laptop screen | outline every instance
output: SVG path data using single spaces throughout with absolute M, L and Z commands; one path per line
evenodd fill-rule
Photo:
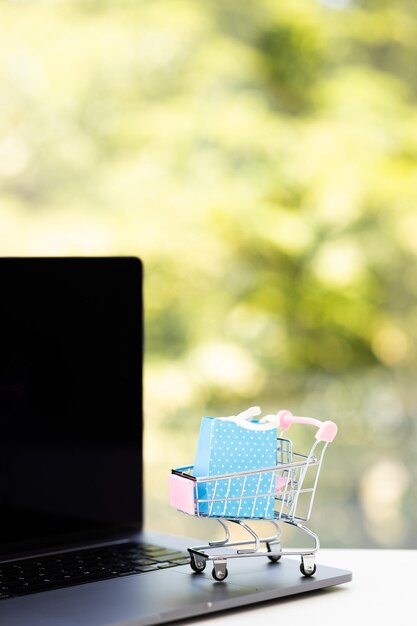
M 93 538 L 99 540 L 141 527 L 142 515 L 141 437 L 142 431 L 142 267 L 138 258 L 64 258 L 0 259 L 0 555 L 38 549 L 44 546 L 69 544 Z

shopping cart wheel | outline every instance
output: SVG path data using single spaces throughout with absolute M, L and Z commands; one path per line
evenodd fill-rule
M 202 559 L 197 560 L 196 561 L 194 557 L 191 557 L 190 564 L 191 567 L 194 572 L 199 573 L 203 572 L 206 566 L 206 561 Z
M 226 566 L 224 562 L 223 564 L 214 564 L 214 566 L 212 570 L 212 577 L 217 581 L 223 581 L 227 578 L 228 574 L 228 571 Z
M 303 575 L 307 577 L 313 576 L 316 571 L 316 565 L 314 564 L 311 570 L 312 571 L 307 571 L 303 563 L 301 563 L 300 566 L 300 570 Z
M 223 581 L 227 578 L 228 574 L 228 572 L 227 568 L 223 571 L 216 571 L 215 567 L 214 569 L 213 567 L 212 573 L 212 577 L 217 581 Z
M 279 543 L 270 544 L 269 542 L 266 542 L 266 545 L 268 552 L 281 552 L 281 544 Z M 269 554 L 267 555 L 269 560 L 274 563 L 279 561 L 281 558 L 281 554 L 273 555 Z

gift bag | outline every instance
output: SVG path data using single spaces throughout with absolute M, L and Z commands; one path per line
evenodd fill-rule
M 233 474 L 250 470 L 259 470 L 276 466 L 277 426 L 274 419 L 265 422 L 253 418 L 261 413 L 260 407 L 252 407 L 238 416 L 222 417 L 203 417 L 201 424 L 193 471 L 193 475 L 197 477 Z M 199 505 L 199 514 L 214 517 L 251 518 L 274 519 L 274 498 L 276 487 L 275 471 L 269 471 L 256 474 L 199 482 L 197 490 Z

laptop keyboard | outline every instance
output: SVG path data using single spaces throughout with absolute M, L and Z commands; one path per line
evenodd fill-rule
M 126 576 L 189 564 L 190 560 L 188 553 L 148 544 L 128 543 L 97 548 L 81 550 L 42 557 L 37 557 L 0 564 L 0 599 L 30 594 L 82 583 Z

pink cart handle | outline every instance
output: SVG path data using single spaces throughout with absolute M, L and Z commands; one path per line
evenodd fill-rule
M 312 425 L 318 428 L 315 438 L 320 441 L 331 442 L 333 441 L 337 433 L 337 425 L 331 421 L 321 421 L 314 418 L 294 416 L 289 410 L 282 410 L 277 413 L 278 419 L 278 428 L 285 432 L 293 423 Z

